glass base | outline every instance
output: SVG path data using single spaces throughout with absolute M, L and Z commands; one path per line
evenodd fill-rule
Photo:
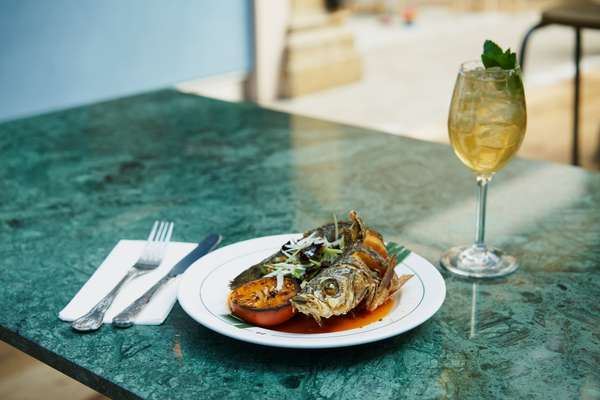
M 443 254 L 440 260 L 440 264 L 449 271 L 460 276 L 475 278 L 493 278 L 507 275 L 515 271 L 519 266 L 514 256 L 504 254 L 500 249 L 484 246 L 472 245 L 470 246 L 461 246 L 453 247 Z

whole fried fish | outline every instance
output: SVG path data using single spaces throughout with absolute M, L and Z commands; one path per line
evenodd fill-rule
M 351 222 L 339 222 L 327 224 L 307 232 L 297 241 L 284 244 L 278 252 L 244 271 L 231 281 L 230 286 L 232 290 L 248 282 L 273 274 L 279 274 L 281 279 L 283 274 L 288 274 L 297 266 L 302 269 L 302 275 L 296 278 L 303 283 L 301 292 L 289 301 L 298 312 L 311 316 L 320 324 L 322 319 L 345 314 L 358 307 L 364 307 L 371 312 L 392 296 L 412 275 L 397 276 L 394 271 L 397 258 L 388 256 L 381 234 L 365 226 L 354 210 L 349 213 Z M 318 238 L 325 238 L 327 244 L 320 247 Z M 331 245 L 336 242 L 333 257 Z
M 301 292 L 290 301 L 297 311 L 312 317 L 321 325 L 321 318 L 329 318 L 333 316 L 346 314 L 360 305 L 370 311 L 374 310 L 388 299 L 405 283 L 414 275 L 403 275 L 399 277 L 394 272 L 396 261 L 395 257 L 390 259 L 385 273 L 383 277 L 376 271 L 368 267 L 359 255 L 360 249 L 352 249 L 331 266 L 323 270 L 305 285 Z

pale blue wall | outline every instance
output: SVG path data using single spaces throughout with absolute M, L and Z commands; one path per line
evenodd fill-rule
M 252 64 L 251 19 L 251 0 L 0 0 L 0 120 L 8 119 L 130 94 L 165 86 L 179 81 L 233 71 L 248 71 Z

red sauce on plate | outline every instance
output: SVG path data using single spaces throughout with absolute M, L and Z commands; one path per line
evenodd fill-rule
M 277 326 L 269 327 L 269 329 L 283 332 L 292 333 L 310 334 L 327 333 L 342 331 L 364 327 L 372 323 L 380 320 L 393 310 L 395 303 L 395 299 L 390 299 L 372 312 L 365 310 L 353 311 L 345 315 L 332 317 L 328 319 L 323 319 L 323 325 L 319 326 L 312 318 L 302 315 L 297 315 L 291 319 Z

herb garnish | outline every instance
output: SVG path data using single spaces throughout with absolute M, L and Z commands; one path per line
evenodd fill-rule
M 483 51 L 481 58 L 483 65 L 488 69 L 494 67 L 499 67 L 505 70 L 511 70 L 517 68 L 517 62 L 516 53 L 512 52 L 510 48 L 505 51 L 497 44 L 490 40 L 486 40 L 483 47 Z
M 510 71 L 507 81 L 507 86 L 510 93 L 516 96 L 524 96 L 524 91 L 523 84 L 520 75 L 516 54 L 509 48 L 505 51 L 499 46 L 491 40 L 487 40 L 484 42 L 483 51 L 481 58 L 482 62 L 486 69 L 499 68 Z M 502 87 L 502 83 L 498 82 L 496 85 L 500 90 Z
M 261 269 L 261 273 L 266 277 L 276 277 L 277 281 L 276 290 L 280 290 L 283 286 L 285 276 L 291 276 L 302 281 L 312 279 L 319 271 L 333 262 L 342 254 L 345 247 L 344 237 L 341 233 L 338 224 L 337 219 L 334 214 L 335 236 L 331 242 L 326 236 L 318 237 L 316 232 L 312 232 L 309 236 L 290 241 L 283 245 L 281 249 L 282 257 L 275 262 L 264 265 Z

